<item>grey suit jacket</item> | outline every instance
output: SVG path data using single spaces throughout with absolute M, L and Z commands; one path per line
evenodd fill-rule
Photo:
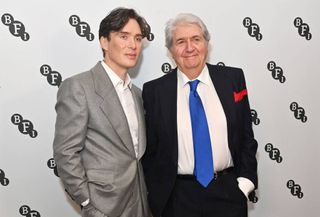
M 150 216 L 146 198 L 146 189 L 140 159 L 144 153 L 146 144 L 144 115 L 140 89 L 133 85 L 131 89 L 136 108 L 139 127 L 139 151 L 138 158 L 136 157 L 127 120 L 116 91 L 102 65 L 99 61 L 91 70 L 74 76 L 63 81 L 58 91 L 56 107 L 57 116 L 55 130 L 55 134 L 53 146 L 54 156 L 57 165 L 58 173 L 67 191 L 74 200 L 79 204 L 90 198 L 90 205 L 107 216 L 136 217 L 143 217 Z

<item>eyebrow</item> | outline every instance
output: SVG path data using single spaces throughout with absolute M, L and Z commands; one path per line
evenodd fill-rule
M 120 31 L 117 33 L 121 34 L 130 35 L 130 33 L 125 31 Z M 143 37 L 142 33 L 138 33 L 140 34 L 136 34 L 135 36 Z
M 183 40 L 188 39 L 186 38 L 191 38 L 191 39 L 195 38 L 199 38 L 197 37 L 201 38 L 201 35 L 194 35 L 190 37 L 181 37 L 176 39 L 176 41 Z

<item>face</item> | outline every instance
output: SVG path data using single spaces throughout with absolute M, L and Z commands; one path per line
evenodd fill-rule
M 140 27 L 138 23 L 135 19 L 129 19 L 128 23 L 119 31 L 110 33 L 110 41 L 105 37 L 101 37 L 100 42 L 101 46 L 105 52 L 105 61 L 111 69 L 117 73 L 122 74 L 130 68 L 135 66 L 139 58 L 141 52 L 142 42 L 142 35 Z
M 191 79 L 192 79 L 199 75 L 205 65 L 208 51 L 208 42 L 204 39 L 203 33 L 201 29 L 198 25 L 194 24 L 179 24 L 176 28 L 173 34 L 172 41 L 172 45 L 170 49 L 171 54 L 177 65 L 180 70 L 184 73 Z

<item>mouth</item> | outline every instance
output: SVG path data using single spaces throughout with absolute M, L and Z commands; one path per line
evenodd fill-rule
M 183 58 L 187 59 L 191 59 L 196 58 L 196 55 L 191 55 L 193 56 L 186 56 Z
M 137 54 L 133 53 L 127 53 L 126 55 L 128 58 L 133 60 L 137 58 Z
M 197 54 L 192 54 L 190 55 L 191 54 L 183 56 L 185 58 L 192 58 L 197 56 Z

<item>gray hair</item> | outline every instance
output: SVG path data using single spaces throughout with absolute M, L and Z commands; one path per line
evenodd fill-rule
M 173 33 L 178 25 L 185 24 L 194 24 L 198 25 L 201 29 L 203 33 L 203 35 L 206 41 L 209 41 L 210 39 L 210 35 L 206 26 L 201 19 L 197 16 L 193 14 L 189 13 L 180 13 L 182 14 L 178 14 L 174 19 L 170 19 L 166 24 L 165 31 L 165 46 L 169 49 L 171 48 L 172 44 Z

